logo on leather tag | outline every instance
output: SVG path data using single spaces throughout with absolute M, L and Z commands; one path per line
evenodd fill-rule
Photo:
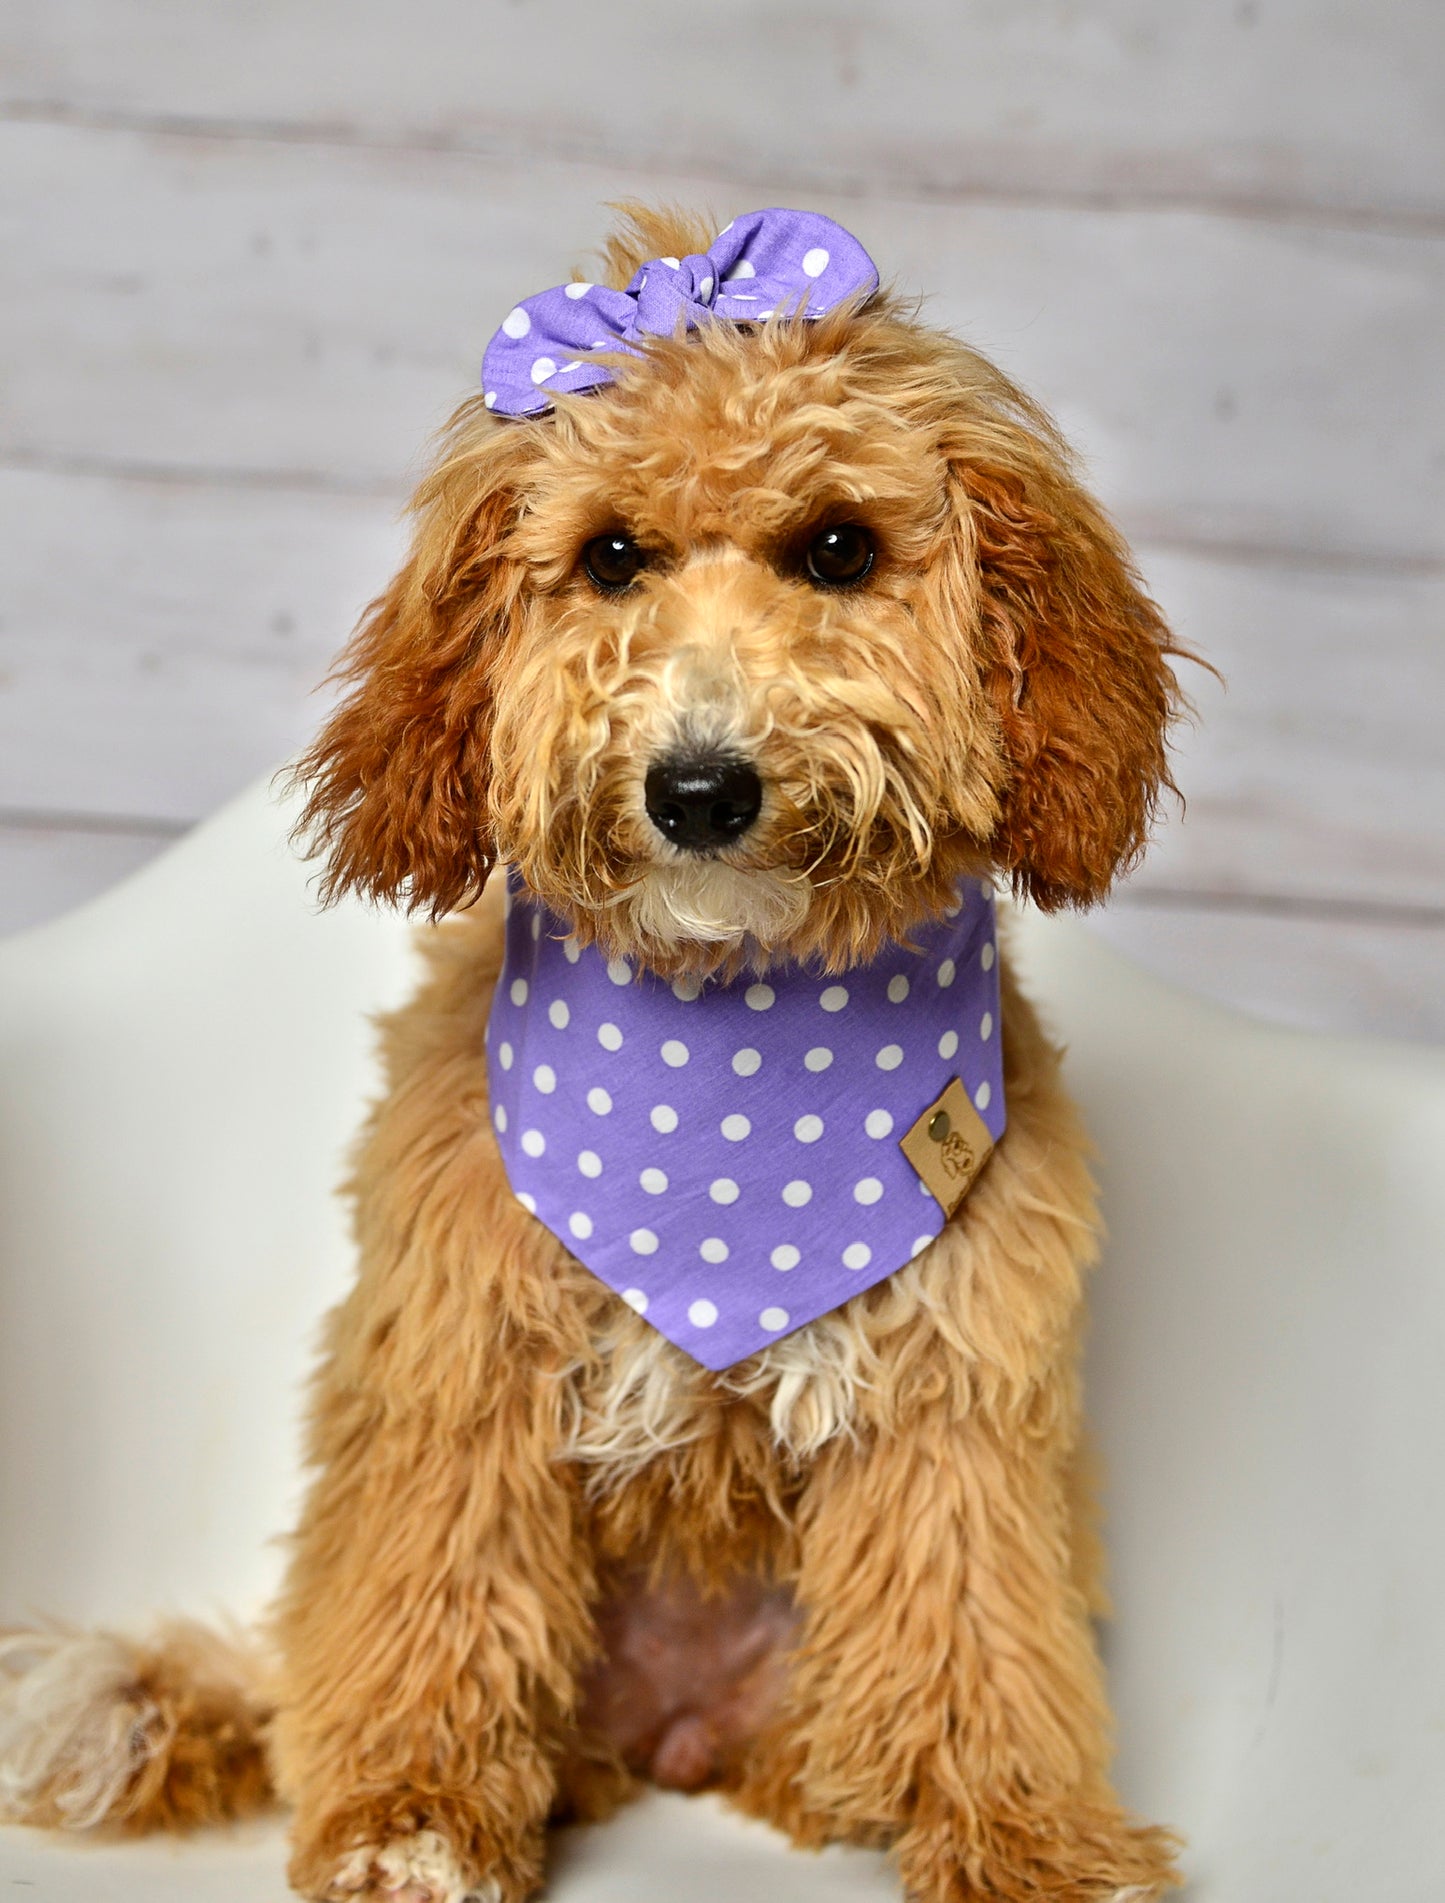
M 900 1140 L 900 1147 L 921 1180 L 948 1217 L 960 1206 L 994 1148 L 992 1137 L 957 1077 L 953 1078 L 940 1096 L 924 1111 Z

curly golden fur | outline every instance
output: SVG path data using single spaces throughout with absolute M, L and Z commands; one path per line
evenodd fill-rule
M 1108 1786 L 1108 1721 L 1089 1617 L 1103 1598 L 1079 1437 L 1079 1293 L 1098 1235 L 1085 1141 L 1046 1038 L 1006 971 L 1003 1015 L 1010 1127 L 972 1195 L 934 1244 L 891 1278 L 720 1376 L 699 1368 L 590 1275 L 512 1197 L 491 1132 L 483 1036 L 502 947 L 490 869 L 505 860 L 580 936 L 672 976 L 800 960 L 841 971 L 940 912 L 962 874 L 999 874 L 1044 908 L 1092 903 L 1141 850 L 1166 772 L 1165 735 L 1177 705 L 1169 632 L 1047 418 L 995 368 L 885 293 L 812 323 L 784 318 L 657 339 L 608 386 L 521 422 L 464 404 L 416 498 L 412 554 L 343 657 L 345 695 L 299 767 L 328 894 L 355 891 L 458 919 L 433 934 L 423 990 L 384 1026 L 386 1089 L 360 1147 L 352 1185 L 361 1273 L 330 1326 L 312 1405 L 313 1478 L 276 1617 L 271 1765 L 295 1813 L 292 1881 L 304 1896 L 523 1899 L 541 1883 L 548 1821 L 603 1814 L 645 1775 L 688 1787 L 712 1782 L 801 1842 L 887 1843 L 921 1903 L 1153 1897 L 1175 1881 L 1171 1836 L 1126 1818 Z M 754 762 L 765 792 L 756 826 L 708 858 L 678 850 L 647 819 L 645 763 L 677 746 L 721 750 Z M 878 555 L 864 586 L 822 592 L 803 573 L 808 538 L 840 519 L 867 528 Z M 633 212 L 607 250 L 617 285 L 646 258 L 703 249 L 708 231 L 673 214 Z M 689 1694 L 647 1682 L 629 1638 L 641 1624 L 681 1651 L 731 1632 L 728 1667 L 696 1664 Z M 621 527 L 648 553 L 635 586 L 602 596 L 578 560 L 590 538 Z M 64 1810 L 54 1777 L 30 1815 Z

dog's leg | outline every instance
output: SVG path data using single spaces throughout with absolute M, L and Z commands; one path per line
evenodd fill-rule
M 483 1045 L 498 908 L 488 900 L 465 925 L 436 934 L 431 983 L 384 1030 L 389 1089 L 358 1158 L 353 1189 L 362 1268 L 355 1290 L 334 1317 L 313 1406 L 310 1455 L 318 1475 L 303 1513 L 275 1626 L 280 1669 L 274 1744 L 279 1789 L 295 1805 L 293 1884 L 308 1897 L 406 1899 L 406 1903 L 514 1902 L 540 1882 L 542 1839 L 579 1670 L 592 1647 L 592 1567 L 575 1480 L 558 1460 L 570 1390 L 566 1372 L 587 1345 L 575 1266 L 512 1197 L 489 1128 Z
M 807 1842 L 833 1836 L 895 1842 L 901 1874 L 919 1903 L 1103 1902 L 1121 1894 L 1153 1898 L 1174 1880 L 1169 1834 L 1130 1823 L 1108 1787 L 1108 1718 L 1085 1600 L 1071 1576 L 1066 1472 L 1047 1407 L 1002 1424 L 939 1399 L 910 1420 L 907 1431 L 828 1449 L 799 1508 L 802 1555 L 798 1592 L 805 1622 L 783 1717 L 740 1797 Z
M 332 1424 L 336 1445 L 306 1513 L 278 1625 L 284 1662 L 276 1742 L 281 1787 L 296 1808 L 291 1881 L 304 1896 L 323 1898 L 389 1897 L 415 1903 L 507 1902 L 528 1895 L 540 1880 L 543 1826 L 554 1795 L 556 1749 L 590 1627 L 585 1600 L 590 1568 L 576 1544 L 574 1505 L 560 1471 L 545 1459 L 537 1412 L 525 1387 L 468 1429 L 442 1428 L 423 1414 L 390 1418 L 358 1402 Z

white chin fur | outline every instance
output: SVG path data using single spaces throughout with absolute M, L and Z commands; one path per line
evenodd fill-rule
M 807 914 L 811 890 L 805 878 L 766 871 L 743 871 L 716 860 L 681 861 L 651 869 L 628 898 L 633 921 L 640 936 L 662 944 L 697 943 L 733 945 L 750 939 L 766 949 L 777 945 L 803 924 Z

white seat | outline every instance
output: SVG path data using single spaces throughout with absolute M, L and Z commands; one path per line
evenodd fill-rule
M 1014 936 L 1029 980 L 1070 1049 L 1069 1072 L 1101 1146 L 1111 1241 L 1095 1286 L 1089 1406 L 1107 1457 L 1116 1619 L 1107 1640 L 1121 1744 L 1119 1784 L 1131 1805 L 1187 1831 L 1198 1903 L 1419 1903 L 1445 1895 L 1445 1843 L 1435 1821 L 1445 1780 L 1445 1524 L 1438 1477 L 1444 1440 L 1445 1057 L 1438 1052 L 1303 1037 L 1237 1018 L 1152 981 L 1074 923 L 1022 919 Z M 0 1622 L 47 1612 L 86 1622 L 142 1623 L 161 1610 L 254 1612 L 272 1585 L 296 1496 L 295 1423 L 317 1319 L 346 1281 L 349 1250 L 333 1188 L 371 1080 L 367 1013 L 403 997 L 412 976 L 407 926 L 351 903 L 319 915 L 285 842 L 286 816 L 257 788 L 100 901 L 0 948 Z M 566 1903 L 645 1898 L 895 1898 L 898 1889 L 880 1856 L 839 1851 L 808 1858 L 709 1801 L 658 1797 L 562 1846 L 551 1894 Z M 249 1903 L 285 1896 L 279 1825 L 186 1842 L 87 1847 L 12 1830 L 0 1834 L 0 1883 L 32 1883 L 52 1900 Z

